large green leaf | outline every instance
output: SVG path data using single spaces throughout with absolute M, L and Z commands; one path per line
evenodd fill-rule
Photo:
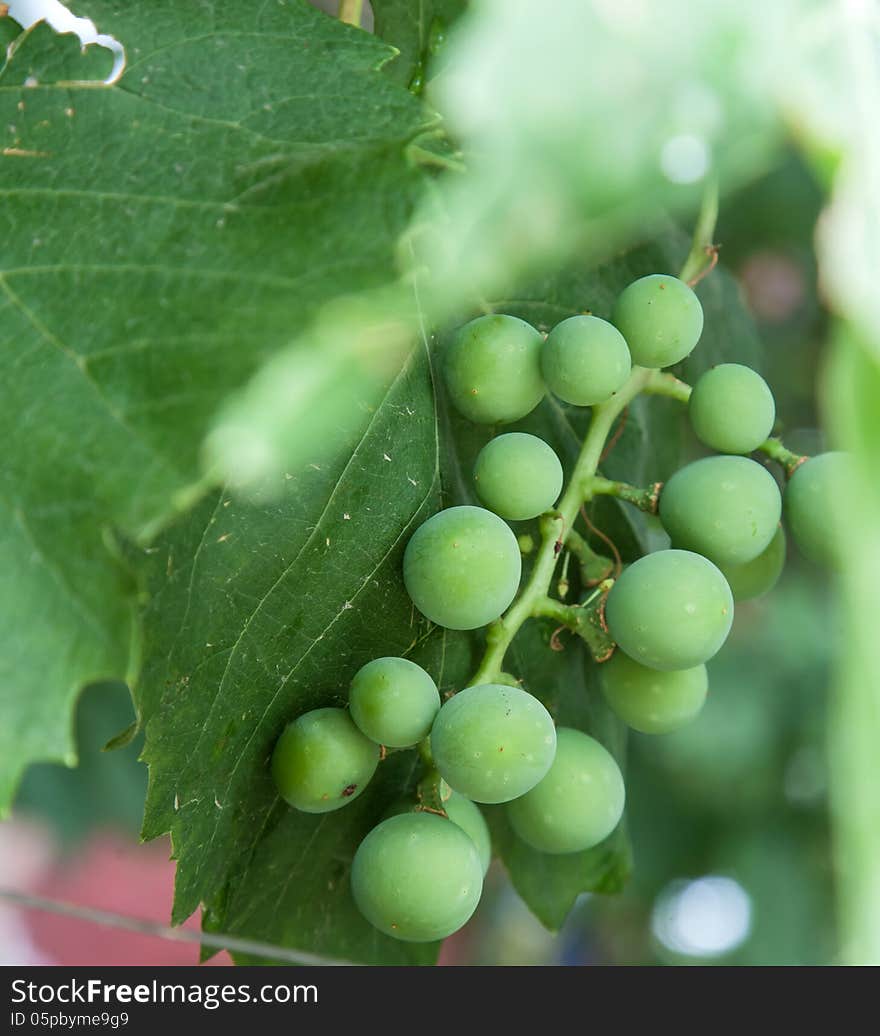
M 327 299 L 387 282 L 394 274 L 394 245 L 412 210 L 421 177 L 405 158 L 406 145 L 426 124 L 419 102 L 379 72 L 394 50 L 369 35 L 331 19 L 299 0 L 261 5 L 90 0 L 81 10 L 126 47 L 127 70 L 113 87 L 75 83 L 107 75 L 110 52 L 93 47 L 82 57 L 77 41 L 38 25 L 20 37 L 0 73 L 0 342 L 7 365 L 0 392 L 0 428 L 6 448 L 0 484 L 3 505 L 0 694 L 6 720 L 0 739 L 0 809 L 7 801 L 23 766 L 33 758 L 71 758 L 70 705 L 81 684 L 96 678 L 128 675 L 134 586 L 115 556 L 111 527 L 144 538 L 202 491 L 201 441 L 225 396 L 300 331 Z M 308 393 L 295 398 L 304 442 L 313 416 L 335 412 L 332 383 L 318 407 Z M 323 363 L 309 352 L 302 364 Z
M 441 687 L 460 686 L 471 660 L 454 636 L 436 632 L 414 611 L 400 584 L 402 548 L 417 522 L 439 506 L 438 446 L 432 388 L 426 354 L 416 352 L 373 415 L 343 449 L 335 449 L 291 475 L 283 499 L 270 506 L 247 505 L 217 493 L 163 536 L 148 557 L 152 597 L 146 618 L 145 667 L 138 698 L 146 729 L 150 782 L 145 825 L 147 837 L 171 830 L 178 866 L 174 918 L 181 921 L 203 901 L 212 903 L 211 923 L 223 931 L 242 932 L 294 946 L 364 960 L 426 959 L 424 953 L 380 937 L 354 912 L 347 889 L 347 864 L 361 836 L 412 777 L 413 761 L 383 765 L 383 780 L 349 808 L 323 818 L 299 814 L 280 803 L 267 769 L 270 752 L 285 721 L 314 706 L 345 703 L 348 683 L 358 667 L 375 655 L 413 655 L 428 662 Z

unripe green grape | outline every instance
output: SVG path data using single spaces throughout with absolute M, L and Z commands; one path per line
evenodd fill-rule
M 659 518 L 675 546 L 701 553 L 719 565 L 738 565 L 753 560 L 767 548 L 777 529 L 781 514 L 781 496 L 775 480 L 765 467 L 747 458 L 735 456 L 713 456 L 696 461 L 677 471 L 664 485 L 659 500 Z
M 560 495 L 563 482 L 563 472 L 561 464 L 553 449 L 540 438 L 526 433 L 514 432 L 495 437 L 480 451 L 475 464 L 474 479 L 478 496 L 487 507 L 503 518 L 510 520 L 526 520 L 536 517 L 552 507 Z
M 336 708 L 320 708 L 301 715 L 286 727 L 275 747 L 272 759 L 272 774 L 279 792 L 283 799 L 298 810 L 308 813 L 325 813 L 344 807 L 360 795 L 374 774 L 379 761 L 379 747 L 359 730 L 346 710 Z
M 708 688 L 708 676 L 705 664 L 683 670 L 661 672 L 639 664 L 618 650 L 600 669 L 602 688 L 608 703 L 621 720 L 637 731 L 648 734 L 666 733 L 679 728 L 694 719 L 704 705 Z
M 426 942 L 446 938 L 464 925 L 476 909 L 482 890 L 482 870 L 477 850 L 469 836 L 457 825 L 442 817 L 425 812 L 410 812 L 391 817 L 383 821 L 368 834 L 357 850 L 352 864 L 351 886 L 354 899 L 363 916 L 380 931 L 401 941 Z
M 518 588 L 521 574 L 521 557 L 516 537 L 503 520 L 486 509 L 470 506 L 457 506 L 438 512 L 419 527 L 409 541 L 404 554 L 403 572 L 406 588 L 417 609 L 431 621 L 446 628 L 462 630 L 478 628 L 499 617 L 512 601 Z
M 719 365 L 705 372 L 695 383 L 688 405 L 690 421 L 696 435 L 707 447 L 726 454 L 747 454 L 757 449 L 768 437 L 772 430 L 776 414 L 773 394 L 764 379 L 755 371 L 747 366 L 732 363 Z
M 805 556 L 819 565 L 832 568 L 840 565 L 836 543 L 833 516 L 851 483 L 848 454 L 838 451 L 817 455 L 800 464 L 788 482 L 785 491 L 785 510 L 787 523 L 797 545 Z
M 452 403 L 464 416 L 477 423 L 509 423 L 525 416 L 539 404 L 546 391 L 540 369 L 540 355 L 543 338 L 536 329 L 524 321 L 509 315 L 492 314 L 476 318 L 459 329 L 446 351 L 444 368 L 447 386 Z
M 624 782 L 616 761 L 599 742 L 578 730 L 562 727 L 557 730 L 557 752 L 551 768 L 541 781 L 526 794 L 507 805 L 507 815 L 516 834 L 530 846 L 544 853 L 555 854 L 579 852 L 595 846 L 606 838 L 617 825 L 623 813 L 625 798 Z
M 544 343 L 541 355 L 541 366 L 544 379 L 549 389 L 565 402 L 579 406 L 590 406 L 604 402 L 622 387 L 630 373 L 632 363 L 628 346 L 623 336 L 613 324 L 592 315 L 578 315 L 566 319 L 555 326 Z
M 441 703 L 439 693 L 433 680 L 425 670 L 408 659 L 393 657 L 383 657 L 371 661 L 361 668 L 352 681 L 349 696 L 351 716 L 361 731 L 372 740 L 388 747 L 403 748 L 415 745 L 428 734 Z
M 630 351 L 633 363 L 650 368 L 663 368 L 679 362 L 691 352 L 699 340 L 703 327 L 703 310 L 698 298 L 689 286 L 677 278 L 667 275 L 653 274 L 635 281 L 622 291 L 613 308 L 612 321 L 624 336 Z
M 441 797 L 448 819 L 462 829 L 471 839 L 477 851 L 483 874 L 487 871 L 491 861 L 491 839 L 489 829 L 481 811 L 475 803 L 454 791 L 442 782 L 443 791 Z M 382 819 L 406 813 L 423 812 L 416 802 L 400 798 L 386 811 Z
M 690 669 L 704 663 L 716 654 L 728 636 L 733 618 L 734 608 L 731 590 L 719 569 L 705 557 L 688 551 L 672 549 L 659 551 L 642 557 L 625 569 L 609 591 L 605 611 L 609 632 L 622 651 L 644 666 L 663 671 Z
M 555 754 L 556 734 L 552 718 L 540 701 L 520 688 L 504 685 L 487 684 L 466 688 L 445 703 L 435 721 L 431 736 L 431 748 L 435 764 L 442 777 L 456 791 L 475 802 L 498 803 L 519 797 L 532 788 L 549 769 Z
M 769 592 L 776 584 L 784 567 L 786 556 L 786 537 L 781 525 L 768 546 L 757 558 L 740 565 L 718 566 L 730 585 L 735 602 L 744 601 L 760 597 Z

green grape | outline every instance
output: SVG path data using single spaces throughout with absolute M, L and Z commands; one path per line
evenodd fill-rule
M 434 761 L 442 777 L 455 790 L 475 802 L 498 803 L 519 797 L 534 786 L 549 769 L 555 753 L 556 737 L 553 720 L 541 702 L 520 688 L 503 685 L 487 684 L 466 688 L 444 703 L 432 728 L 431 745 Z
M 484 876 L 491 862 L 491 839 L 488 826 L 479 807 L 469 799 L 450 789 L 450 796 L 443 802 L 449 820 L 461 828 L 471 839 L 477 851 Z
M 707 447 L 726 454 L 747 454 L 757 449 L 770 435 L 775 419 L 775 402 L 772 392 L 762 377 L 748 366 L 730 363 L 717 366 L 704 373 L 695 383 L 689 402 L 689 417 L 695 434 Z
M 753 560 L 767 548 L 776 532 L 781 516 L 781 497 L 776 482 L 766 468 L 747 458 L 735 456 L 713 456 L 696 461 L 677 471 L 662 488 L 659 504 L 660 519 L 675 546 L 698 552 L 720 565 L 738 565 Z
M 621 388 L 629 376 L 632 364 L 629 349 L 624 338 L 613 324 L 592 315 L 577 315 L 564 320 L 553 328 L 544 344 L 541 355 L 541 365 L 544 379 L 549 389 L 565 402 L 579 406 L 591 406 L 605 401 Z
M 622 815 L 625 801 L 625 788 L 619 767 L 609 752 L 597 741 L 578 730 L 562 727 L 557 730 L 557 749 L 554 761 L 544 778 L 526 794 L 507 805 L 507 815 L 516 834 L 530 846 L 544 853 L 557 854 L 578 852 L 593 847 L 606 838 L 617 825 Z
M 349 695 L 351 716 L 362 732 L 373 741 L 389 747 L 406 748 L 416 744 L 428 735 L 441 703 L 439 693 L 433 679 L 419 666 L 405 658 L 383 657 L 369 662 L 358 671 L 352 682 Z
M 672 276 L 656 274 L 644 277 L 632 283 L 620 294 L 613 308 L 612 321 L 624 336 L 630 351 L 633 363 L 650 368 L 663 368 L 679 362 L 691 352 L 699 340 L 703 327 L 703 310 L 698 298 L 687 284 Z
M 443 939 L 463 926 L 476 909 L 482 890 L 482 870 L 477 850 L 470 837 L 458 826 L 442 817 L 425 812 L 410 812 L 391 817 L 383 821 L 368 834 L 355 853 L 351 874 L 351 887 L 354 899 L 363 916 L 380 931 L 402 941 L 425 942 Z
M 600 669 L 602 688 L 608 702 L 620 719 L 637 731 L 648 734 L 668 733 L 693 720 L 703 707 L 708 689 L 708 677 L 705 664 L 683 670 L 662 672 L 641 665 L 618 650 Z
M 553 449 L 540 438 L 526 433 L 514 432 L 494 437 L 480 452 L 475 463 L 474 476 L 477 493 L 483 504 L 502 517 L 509 520 L 526 520 L 536 517 L 552 507 L 560 495 L 563 482 L 563 472 L 561 464 Z
M 484 876 L 491 862 L 491 839 L 488 827 L 481 811 L 475 803 L 454 791 L 442 782 L 442 801 L 449 820 L 461 828 L 471 839 L 478 853 Z M 400 798 L 386 810 L 383 819 L 401 814 L 423 811 L 417 802 Z
M 435 624 L 451 629 L 476 629 L 499 617 L 512 601 L 518 588 L 521 574 L 521 557 L 516 537 L 503 520 L 486 509 L 470 506 L 457 506 L 438 512 L 419 527 L 409 541 L 404 554 L 403 572 L 406 589 L 418 610 Z
M 508 423 L 522 418 L 534 409 L 545 395 L 546 389 L 540 372 L 540 355 L 543 338 L 536 329 L 524 321 L 509 315 L 485 315 L 472 320 L 459 329 L 446 351 L 444 368 L 447 386 L 452 403 L 464 416 L 477 423 Z
M 731 591 L 719 569 L 703 556 L 683 550 L 661 550 L 641 558 L 625 569 L 609 591 L 605 609 L 606 620 L 611 635 L 622 651 L 643 665 L 662 671 L 689 669 L 708 661 L 721 648 L 731 628 L 734 609 Z
M 360 795 L 374 774 L 379 761 L 379 746 L 370 740 L 359 730 L 345 710 L 337 708 L 320 708 L 304 714 L 288 724 L 276 745 L 272 759 L 272 773 L 280 795 L 292 806 L 306 813 L 324 813 L 344 807 Z
M 757 558 L 740 565 L 718 566 L 730 585 L 735 602 L 744 601 L 760 597 L 769 592 L 776 584 L 784 567 L 786 556 L 786 538 L 782 526 L 779 526 L 768 547 Z
M 790 479 L 785 490 L 785 508 L 787 523 L 796 543 L 805 556 L 819 565 L 831 568 L 839 566 L 840 560 L 835 538 L 833 515 L 851 482 L 848 454 L 841 452 L 830 452 L 818 455 L 800 464 Z

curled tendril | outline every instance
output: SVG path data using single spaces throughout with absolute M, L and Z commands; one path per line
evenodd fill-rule
M 622 568 L 622 560 L 618 549 L 613 541 L 603 532 L 594 525 L 590 520 L 583 505 L 581 505 L 580 510 L 581 515 L 588 528 L 588 530 L 602 540 L 609 548 L 612 552 L 614 557 L 614 579 L 619 578 Z

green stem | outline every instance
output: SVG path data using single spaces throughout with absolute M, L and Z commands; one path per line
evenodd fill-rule
M 445 809 L 442 796 L 442 779 L 434 763 L 430 742 L 430 737 L 426 737 L 417 745 L 422 764 L 422 776 L 417 786 L 416 795 L 419 809 L 428 812 L 439 813 L 445 815 Z
M 602 495 L 609 495 L 628 502 L 641 510 L 651 514 L 656 514 L 662 483 L 654 483 L 646 488 L 634 486 L 624 482 L 609 480 L 597 475 L 590 480 L 589 489 L 589 496 Z
M 692 392 L 691 386 L 669 373 L 661 371 L 653 371 L 644 389 L 644 393 L 668 397 L 683 403 L 687 403 Z
M 809 458 L 797 454 L 787 449 L 779 438 L 771 437 L 758 447 L 759 450 L 782 466 L 787 478 L 791 477 L 796 469 Z
M 591 478 L 595 475 L 605 443 L 616 419 L 651 378 L 652 372 L 644 368 L 634 367 L 629 379 L 620 391 L 605 403 L 594 408 L 591 421 L 569 484 L 556 510 L 543 516 L 541 520 L 541 543 L 527 584 L 506 614 L 488 627 L 486 651 L 478 668 L 469 681 L 469 685 L 492 683 L 502 670 L 505 654 L 512 640 L 525 621 L 535 614 L 535 608 L 546 599 L 558 557 L 558 543 L 565 540 L 572 528 L 580 507 L 589 494 Z
M 363 0 L 340 0 L 338 14 L 338 18 L 341 22 L 355 26 L 360 28 L 362 15 Z
M 603 582 L 586 601 L 579 605 L 568 605 L 547 596 L 535 603 L 533 615 L 537 617 L 547 617 L 568 629 L 586 642 L 594 658 L 600 662 L 607 660 L 613 652 L 615 645 L 608 632 L 604 617 L 604 605 L 607 592 L 613 584 L 613 579 L 608 579 Z
M 566 546 L 571 553 L 578 560 L 583 581 L 586 586 L 593 586 L 610 576 L 614 569 L 614 564 L 613 560 L 596 552 L 582 536 L 574 529 L 570 529 L 566 537 Z
M 699 214 L 693 235 L 691 249 L 679 274 L 679 278 L 689 284 L 694 285 L 713 268 L 717 260 L 717 250 L 713 242 L 718 213 L 719 204 L 718 181 L 713 175 L 706 180 Z

